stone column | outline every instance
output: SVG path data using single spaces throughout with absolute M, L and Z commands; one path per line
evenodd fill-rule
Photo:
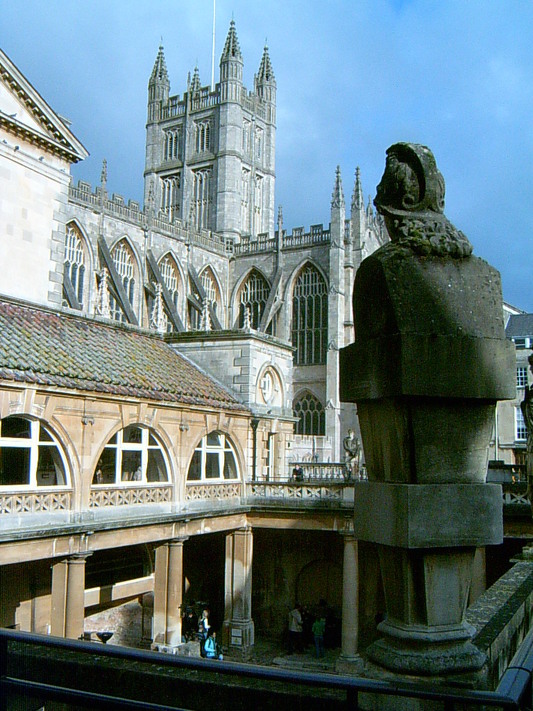
M 357 654 L 358 646 L 359 622 L 359 579 L 358 544 L 353 531 L 353 525 L 349 525 L 343 534 L 344 540 L 343 577 L 342 618 L 341 643 L 341 654 L 336 665 L 336 671 L 346 674 L 360 673 L 362 669 L 362 658 Z
M 80 553 L 72 555 L 68 558 L 56 563 L 52 567 L 52 600 L 51 623 L 51 634 L 55 636 L 77 639 L 83 635 L 84 627 L 85 562 L 92 553 Z
M 154 593 L 153 642 L 158 645 L 176 646 L 181 643 L 181 608 L 183 596 L 183 545 L 186 538 L 178 538 L 166 542 L 156 549 L 155 566 Z
M 342 631 L 341 635 L 342 657 L 347 660 L 354 659 L 357 653 L 358 645 L 359 579 L 358 552 L 358 543 L 352 530 L 344 534 L 343 582 L 342 615 Z
M 254 643 L 254 625 L 251 614 L 252 569 L 253 547 L 253 536 L 251 527 L 247 527 L 226 535 L 225 600 L 224 641 L 233 653 L 240 652 L 243 657 L 247 657 Z

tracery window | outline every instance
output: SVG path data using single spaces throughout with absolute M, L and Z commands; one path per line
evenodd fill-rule
M 262 156 L 263 148 L 263 131 L 260 127 L 256 127 L 255 132 L 255 156 L 257 160 L 261 160 Z
M 326 360 L 327 336 L 327 290 L 325 281 L 316 268 L 311 265 L 306 265 L 300 273 L 296 281 L 293 294 L 292 331 L 292 344 L 296 349 L 294 356 L 294 365 L 304 365 L 323 364 Z
M 268 283 L 264 277 L 257 271 L 253 270 L 243 285 L 240 294 L 239 323 L 239 328 L 243 328 L 245 321 L 245 312 L 247 309 L 250 317 L 250 326 L 254 329 L 258 329 L 270 291 Z
M 241 176 L 241 230 L 243 234 L 250 234 L 250 188 L 251 174 L 250 170 L 243 168 Z
M 168 217 L 169 221 L 172 221 L 180 216 L 181 184 L 181 176 L 179 173 L 174 175 L 168 176 L 161 179 L 161 212 Z
M 199 277 L 204 291 L 207 303 L 202 302 L 200 295 L 195 291 L 197 298 L 201 302 L 203 307 L 212 308 L 214 312 L 218 315 L 220 298 L 219 291 L 214 275 L 210 267 L 206 267 Z M 191 305 L 189 309 L 189 326 L 191 330 L 198 330 L 202 328 L 201 324 L 202 314 Z
M 187 478 L 187 482 L 210 481 L 237 480 L 239 476 L 237 461 L 233 447 L 228 437 L 221 432 L 213 431 L 201 439 L 193 455 L 189 468 Z
M 322 403 L 312 393 L 306 392 L 299 399 L 294 401 L 293 407 L 294 415 L 298 420 L 295 426 L 295 433 L 302 435 L 316 435 L 318 436 L 325 435 L 325 412 Z
M 123 284 L 128 299 L 131 305 L 134 306 L 135 290 L 135 276 L 134 259 L 131 250 L 123 240 L 112 250 L 112 257 L 115 268 Z M 126 320 L 118 301 L 111 293 L 110 295 L 110 308 L 111 318 L 117 321 L 125 322 Z
M 64 269 L 64 274 L 68 276 L 79 304 L 83 307 L 84 303 L 85 277 L 86 268 L 85 261 L 85 252 L 83 246 L 83 242 L 79 230 L 75 225 L 71 224 L 66 226 L 65 248 Z
M 208 229 L 209 223 L 210 186 L 211 171 L 208 169 L 194 172 L 194 196 L 195 222 L 197 230 L 204 229 Z
M 178 289 L 179 279 L 177 268 L 173 259 L 168 254 L 160 261 L 159 266 L 162 278 L 169 293 L 176 309 L 178 308 L 178 301 L 179 293 Z
M 9 416 L 0 420 L 0 486 L 35 488 L 35 487 L 64 486 L 68 485 L 67 470 L 64 455 L 58 442 L 52 433 L 39 421 L 17 416 Z
M 150 430 L 146 427 L 131 425 L 117 432 L 108 442 L 105 446 L 96 467 L 93 478 L 93 485 L 119 485 L 131 486 L 168 481 L 168 467 L 163 447 Z
M 242 144 L 242 148 L 244 155 L 248 155 L 250 148 L 250 142 L 251 124 L 249 120 L 243 119 Z
M 165 131 L 165 139 L 164 160 L 174 160 L 180 158 L 181 131 L 181 128 L 176 128 Z
M 211 130 L 209 121 L 201 121 L 196 124 L 196 151 L 200 153 L 205 152 L 210 150 L 210 138 Z
M 262 230 L 263 196 L 263 177 L 260 175 L 256 175 L 255 180 L 254 209 L 254 235 L 260 234 Z

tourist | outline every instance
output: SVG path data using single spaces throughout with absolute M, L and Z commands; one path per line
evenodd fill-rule
M 315 645 L 316 654 L 317 658 L 324 656 L 324 635 L 326 624 L 326 620 L 324 616 L 320 615 L 313 623 L 312 629 Z
M 182 622 L 182 642 L 188 642 L 195 639 L 198 631 L 198 617 L 194 612 L 193 607 L 187 606 Z
M 211 627 L 209 620 L 209 615 L 210 613 L 209 608 L 204 608 L 199 622 L 198 631 L 199 636 L 200 640 L 200 652 L 202 657 L 206 656 L 205 655 L 205 643 L 208 637 L 209 631 Z
M 289 613 L 289 654 L 292 654 L 295 650 L 300 653 L 303 651 L 303 642 L 302 638 L 303 624 L 300 605 L 296 604 L 295 608 Z

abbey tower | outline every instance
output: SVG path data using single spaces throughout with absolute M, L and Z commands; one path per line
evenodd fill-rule
M 163 50 L 160 46 L 148 87 L 148 106 L 145 177 L 145 204 L 166 215 L 171 222 L 178 220 L 199 230 L 210 230 L 239 243 L 242 235 L 254 237 L 263 233 L 274 234 L 276 84 L 267 46 L 264 50 L 252 90 L 248 91 L 243 84 L 243 61 L 235 26 L 232 20 L 220 61 L 220 80 L 214 87 L 202 86 L 197 67 L 183 95 L 170 96 L 170 83 Z

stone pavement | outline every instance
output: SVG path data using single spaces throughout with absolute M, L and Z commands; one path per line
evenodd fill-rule
M 288 654 L 279 641 L 259 638 L 256 637 L 253 654 L 248 662 L 254 664 L 277 667 L 298 671 L 328 673 L 335 673 L 335 666 L 340 654 L 340 649 L 326 649 L 323 657 L 317 658 L 313 647 L 309 646 L 301 653 Z

